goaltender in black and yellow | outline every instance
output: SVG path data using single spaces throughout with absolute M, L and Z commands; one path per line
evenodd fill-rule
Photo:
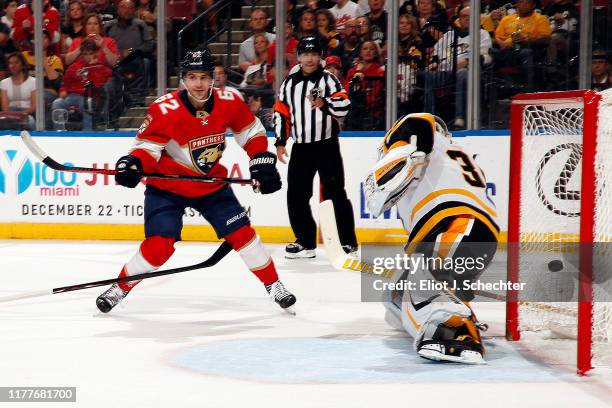
M 408 255 L 422 254 L 425 258 L 452 262 L 432 262 L 433 265 L 456 265 L 459 258 L 481 259 L 485 262 L 473 262 L 474 267 L 464 268 L 433 266 L 422 267 L 415 271 L 404 270 L 399 280 L 447 282 L 448 291 L 431 285 L 425 290 L 391 290 L 387 303 L 387 320 L 400 326 L 413 336 L 415 351 L 422 357 L 433 360 L 478 364 L 484 363 L 484 350 L 479 331 L 486 326 L 479 323 L 469 303 L 475 297 L 470 284 L 477 281 L 494 256 L 497 246 L 499 230 L 495 205 L 487 195 L 485 177 L 471 155 L 453 141 L 444 122 L 439 118 L 427 113 L 413 113 L 400 118 L 386 134 L 379 149 L 379 160 L 366 179 L 366 205 L 375 218 L 395 205 L 409 237 L 405 249 Z

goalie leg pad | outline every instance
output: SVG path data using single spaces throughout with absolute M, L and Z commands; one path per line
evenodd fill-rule
M 424 358 L 437 361 L 445 361 L 469 364 L 485 364 L 483 357 L 485 351 L 481 339 L 475 316 L 469 307 L 461 302 L 453 295 L 447 292 L 446 294 L 451 303 L 434 303 L 430 314 L 420 329 L 415 341 L 415 347 L 418 355 Z

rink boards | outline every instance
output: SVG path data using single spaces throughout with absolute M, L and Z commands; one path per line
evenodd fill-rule
M 8 132 L 0 137 L 0 238 L 65 239 L 122 239 L 137 240 L 143 237 L 143 198 L 144 184 L 132 189 L 116 186 L 112 177 L 107 176 L 58 172 L 39 162 L 27 149 L 16 132 Z M 378 145 L 384 132 L 346 132 L 341 135 L 341 146 L 344 162 L 347 193 L 353 205 L 358 237 L 361 242 L 404 242 L 406 237 L 394 208 L 375 220 L 365 208 L 363 181 L 376 160 Z M 52 158 L 61 163 L 85 167 L 114 168 L 115 160 L 130 149 L 134 132 L 65 132 L 61 134 L 50 132 L 33 132 L 34 139 Z M 473 154 L 487 177 L 487 194 L 496 204 L 501 229 L 505 232 L 507 224 L 509 131 L 462 131 L 454 134 L 457 143 Z M 234 186 L 234 191 L 243 205 L 248 208 L 253 225 L 266 242 L 291 242 L 294 238 L 289 225 L 286 202 L 287 165 L 277 163 L 284 183 L 282 191 L 271 195 L 256 195 L 250 187 Z M 184 219 L 183 240 L 210 241 L 218 238 L 205 220 L 194 211 L 187 209 Z M 249 177 L 248 157 L 229 136 L 221 162 L 230 170 L 230 177 Z M 310 206 L 316 216 L 320 188 L 316 177 Z M 270 137 L 269 146 L 274 143 Z

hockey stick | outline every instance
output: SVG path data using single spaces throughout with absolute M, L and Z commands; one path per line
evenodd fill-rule
M 92 173 L 106 175 L 116 175 L 117 171 L 113 169 L 103 169 L 83 167 L 77 167 L 62 165 L 53 159 L 41 149 L 39 145 L 35 143 L 28 131 L 21 131 L 21 138 L 30 151 L 42 162 L 52 169 L 60 171 L 80 173 Z M 167 179 L 187 181 L 202 182 L 229 183 L 255 185 L 256 181 L 252 179 L 230 178 L 213 177 L 205 176 L 182 175 L 170 174 L 152 173 L 142 172 L 142 177 L 161 179 Z
M 193 265 L 152 272 L 144 273 L 118 278 L 109 279 L 50 289 L 46 290 L 34 291 L 10 296 L 0 297 L 0 303 L 5 302 L 36 297 L 91 288 L 96 287 L 109 285 L 115 283 L 126 282 L 145 279 L 184 272 L 198 269 L 211 267 L 215 265 L 229 253 L 232 249 L 231 245 L 225 240 L 209 258 L 202 262 Z
M 384 278 L 391 278 L 396 274 L 394 270 L 382 268 L 384 270 L 380 273 L 375 273 L 373 265 L 361 259 L 361 247 L 357 254 L 346 254 L 343 250 L 339 239 L 333 203 L 331 200 L 326 200 L 320 203 L 319 210 L 319 217 L 325 252 L 330 262 L 335 269 L 343 271 L 352 271 L 372 275 L 376 274 Z M 483 290 L 475 290 L 475 294 L 489 299 L 506 302 L 506 296 Z
M 349 254 L 345 253 L 340 242 L 333 202 L 330 200 L 325 200 L 319 204 L 319 219 L 325 252 L 331 264 L 335 269 L 345 271 L 347 270 L 372 275 L 379 275 L 384 278 L 392 278 L 395 272 L 392 270 L 382 268 L 381 273 L 375 273 L 373 265 L 361 259 L 361 247 L 356 251 Z

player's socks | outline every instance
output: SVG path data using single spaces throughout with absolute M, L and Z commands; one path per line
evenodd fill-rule
M 101 312 L 107 313 L 115 307 L 122 300 L 126 297 L 129 292 L 122 289 L 115 283 L 108 289 L 103 293 L 96 299 L 96 305 Z
M 286 246 L 285 251 L 285 258 L 291 259 L 306 258 L 315 258 L 316 254 L 314 249 L 309 249 L 296 242 L 290 244 Z

